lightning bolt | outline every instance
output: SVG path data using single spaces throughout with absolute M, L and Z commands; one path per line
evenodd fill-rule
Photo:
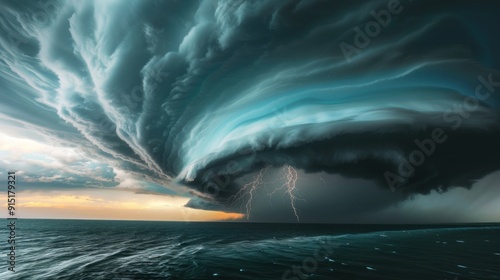
M 319 177 L 321 181 L 322 181 L 325 186 L 327 185 L 326 180 L 324 178 L 322 173 L 318 173 L 320 174 Z
M 254 180 L 246 184 L 234 195 L 229 198 L 230 200 L 235 201 L 233 202 L 239 201 L 241 202 L 244 197 L 247 196 L 249 197 L 246 203 L 246 214 L 247 220 L 249 220 L 252 209 L 252 203 L 255 191 L 256 191 L 258 186 L 263 184 L 263 178 L 270 166 L 266 166 L 265 168 L 261 169 L 259 173 L 255 175 L 254 176 Z
M 295 205 L 295 201 L 299 199 L 295 194 L 294 192 L 296 189 L 296 183 L 298 178 L 297 173 L 297 172 L 293 167 L 289 166 L 286 166 L 282 169 L 286 170 L 286 181 L 284 185 L 286 186 L 286 193 L 289 196 L 291 205 L 292 208 L 296 217 L 297 221 L 299 221 L 299 218 L 298 211 Z
M 277 191 L 281 190 L 285 190 L 284 195 L 288 195 L 292 209 L 297 220 L 300 221 L 299 212 L 295 204 L 296 200 L 301 200 L 306 201 L 297 195 L 296 196 L 297 191 L 296 184 L 298 178 L 298 174 L 295 168 L 288 165 L 286 165 L 282 168 L 284 175 L 280 178 L 285 181 L 281 186 L 275 189 L 267 196 L 272 197 Z
M 241 206 L 244 202 L 244 198 L 248 197 L 245 204 L 247 221 L 250 218 L 252 210 L 252 203 L 255 196 L 255 193 L 259 186 L 266 184 L 275 182 L 279 180 L 284 180 L 284 183 L 280 187 L 276 188 L 270 193 L 268 195 L 270 199 L 277 191 L 284 190 L 283 196 L 287 195 L 289 197 L 291 206 L 297 221 L 300 221 L 299 215 L 299 211 L 296 206 L 296 200 L 304 200 L 297 195 L 296 183 L 298 179 L 298 174 L 295 168 L 288 165 L 286 165 L 282 168 L 283 174 L 280 178 L 271 182 L 264 182 L 263 178 L 271 166 L 269 165 L 262 169 L 261 169 L 259 173 L 255 174 L 252 181 L 242 186 L 238 192 L 229 198 L 233 206 L 237 203 Z

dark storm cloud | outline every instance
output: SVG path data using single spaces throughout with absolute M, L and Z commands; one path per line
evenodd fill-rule
M 473 181 L 499 169 L 499 105 L 500 59 L 497 52 L 500 41 L 493 28 L 498 25 L 495 1 L 438 1 L 390 1 L 119 1 L 49 2 L 50 6 L 2 3 L 1 71 L 6 88 L 32 102 L 13 104 L 9 107 L 14 118 L 58 131 L 57 139 L 64 138 L 61 132 L 71 135 L 77 130 L 86 148 L 93 147 L 100 156 L 135 174 L 143 174 L 147 180 L 167 184 L 174 181 L 190 187 L 195 197 L 187 205 L 195 208 L 232 210 L 241 208 L 245 201 L 234 207 L 233 197 L 242 189 L 244 178 L 250 178 L 267 166 L 291 166 L 311 174 L 322 172 L 363 179 L 399 193 L 382 202 L 388 204 L 418 193 L 426 194 L 434 190 L 444 191 L 453 186 L 471 186 Z M 61 118 L 65 123 L 36 121 L 21 113 L 28 110 L 45 119 Z M 427 144 L 425 152 L 416 142 Z M 435 131 L 441 132 L 436 143 Z M 329 191 L 322 198 L 329 201 Z

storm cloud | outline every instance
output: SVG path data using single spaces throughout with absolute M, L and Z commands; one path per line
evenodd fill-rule
M 392 1 L 267 1 L 2 1 L 0 28 L 0 81 L 2 85 L 1 115 L 7 126 L 17 127 L 19 134 L 27 135 L 34 131 L 62 145 L 80 148 L 105 163 L 180 193 L 187 190 L 193 197 L 187 207 L 245 212 L 248 208 L 248 183 L 260 178 L 267 194 L 280 187 L 287 179 L 282 170 L 291 167 L 315 183 L 303 182 L 298 190 L 316 203 L 304 203 L 296 197 L 305 220 L 322 221 L 311 217 L 321 215 L 314 208 L 315 204 L 327 205 L 337 193 L 334 182 L 363 190 L 360 196 L 366 198 L 378 197 L 361 210 L 371 212 L 416 195 L 447 191 L 453 187 L 470 187 L 478 180 L 500 169 L 500 54 L 500 38 L 497 34 L 499 2 L 493 1 Z M 272 218 L 292 217 L 288 205 Z M 320 185 L 320 175 L 328 180 L 319 190 L 312 185 Z M 348 204 L 337 209 L 354 213 Z M 252 209 L 259 213 L 257 201 Z

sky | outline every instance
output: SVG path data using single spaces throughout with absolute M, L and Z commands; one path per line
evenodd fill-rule
M 500 19 L 495 13 L 500 7 L 498 1 L 422 1 L 400 0 L 350 1 L 297 0 L 217 1 L 140 1 L 136 0 L 76 1 L 0 1 L 0 175 L 6 178 L 9 171 L 16 171 L 19 216 L 28 218 L 128 219 L 139 220 L 287 222 L 322 223 L 423 223 L 500 222 L 500 38 L 496 34 Z

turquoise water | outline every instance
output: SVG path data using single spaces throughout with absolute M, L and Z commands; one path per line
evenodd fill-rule
M 405 226 L 277 224 L 216 223 L 62 220 L 17 220 L 16 274 L 8 271 L 6 265 L 8 246 L 6 241 L 2 244 L 4 260 L 0 272 L 0 279 L 444 279 L 500 279 L 500 225 L 434 226 Z M 0 232 L 1 240 L 6 240 L 7 232 L 3 226 Z

